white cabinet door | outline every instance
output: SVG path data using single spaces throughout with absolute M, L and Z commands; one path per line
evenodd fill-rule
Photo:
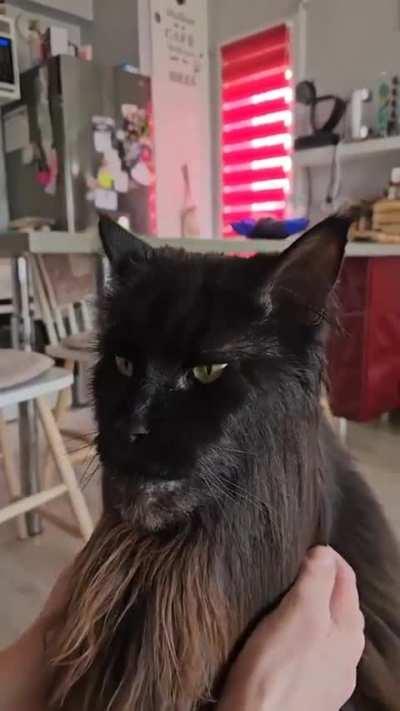
M 93 0 L 68 0 L 68 3 L 63 0 L 36 0 L 36 2 L 49 8 L 59 10 L 80 17 L 90 20 L 93 20 Z

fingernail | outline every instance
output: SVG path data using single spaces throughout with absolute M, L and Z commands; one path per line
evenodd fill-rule
M 317 546 L 308 551 L 307 558 L 314 564 L 316 564 L 322 567 L 330 567 L 334 564 L 335 560 L 335 554 L 332 548 L 328 546 Z

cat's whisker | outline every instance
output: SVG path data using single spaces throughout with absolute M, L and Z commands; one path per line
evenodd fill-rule
M 230 493 L 223 488 L 220 484 L 219 480 L 216 480 L 213 472 L 210 471 L 203 468 L 201 472 L 200 476 L 207 486 L 212 496 L 216 498 L 216 500 L 220 501 L 217 495 L 221 495 L 224 499 L 228 498 L 233 502 L 234 500 Z
M 232 486 L 236 490 L 241 493 L 247 498 L 251 499 L 255 504 L 259 504 L 262 508 L 266 508 L 266 502 L 254 494 L 250 492 L 241 485 L 236 481 L 232 479 L 227 479 L 221 472 L 217 475 L 224 480 L 228 486 Z
M 218 493 L 222 494 L 222 496 L 226 496 L 225 492 L 219 488 L 220 489 L 215 490 L 212 480 L 209 479 L 205 471 L 200 474 L 202 480 L 206 485 L 214 501 L 215 501 L 219 508 L 223 518 L 227 523 L 228 521 L 226 512 L 221 504 L 220 500 L 218 497 Z
M 206 471 L 202 471 L 200 474 L 201 479 L 206 485 L 213 498 L 215 498 L 215 500 L 219 502 L 218 494 L 220 494 L 224 495 L 225 492 L 220 489 L 220 488 L 213 486 L 213 481 L 211 477 L 209 477 Z
M 229 447 L 225 447 L 220 445 L 220 447 L 219 448 L 225 452 L 232 453 L 237 453 L 256 457 L 258 453 L 247 450 L 243 450 Z
M 260 500 L 253 498 L 251 494 L 235 486 L 235 482 L 229 480 L 229 481 L 219 478 L 218 481 L 219 485 L 224 488 L 227 496 L 233 501 L 235 501 L 235 497 L 239 498 L 243 501 L 253 506 L 260 512 L 264 512 L 266 508 L 265 504 Z M 230 490 L 230 486 L 235 489 L 235 493 Z
M 71 448 L 67 447 L 67 451 L 69 455 L 78 453 L 87 449 L 91 449 L 94 445 L 94 443 L 86 443 L 88 444 L 83 444 L 80 446 L 73 448 Z
M 99 461 L 97 452 L 92 453 L 88 455 L 86 459 L 85 466 L 83 474 L 85 475 L 88 474 L 93 467 L 94 466 L 95 468 L 99 466 L 100 462 Z
M 217 494 L 220 494 L 224 500 L 231 501 L 232 504 L 237 504 L 237 499 L 222 480 L 216 477 L 214 472 L 208 471 L 208 475 L 203 476 L 203 481 L 207 484 L 210 491 L 213 497 L 217 502 L 222 514 L 222 518 L 229 523 L 227 513 L 221 504 Z M 237 497 L 241 499 L 241 496 Z
M 101 469 L 100 463 L 97 451 L 94 451 L 91 457 L 88 453 L 88 460 L 84 471 L 80 478 L 80 486 L 83 491 Z M 94 468 L 91 472 L 91 470 L 94 464 Z
M 236 545 L 240 547 L 240 538 L 238 532 L 232 525 L 232 521 L 229 519 L 227 510 L 223 505 L 218 497 L 218 493 L 222 494 L 223 499 L 230 501 L 234 504 L 238 503 L 232 495 L 222 487 L 220 486 L 221 482 L 218 481 L 217 491 L 215 491 L 215 479 L 209 470 L 206 476 L 201 477 L 206 484 L 221 513 L 222 519 L 229 527 L 232 535 L 235 540 Z M 211 481 L 207 478 L 210 476 Z
M 236 491 L 238 496 L 244 501 L 250 503 L 261 512 L 265 512 L 267 507 L 264 501 L 256 497 L 245 489 L 237 482 L 232 479 L 228 479 L 220 472 L 210 471 L 211 481 L 219 480 L 220 488 L 224 489 L 225 495 L 233 501 L 236 499 L 231 489 L 233 487 Z
M 71 433 L 70 435 L 66 434 L 64 437 L 64 441 L 68 443 L 69 442 L 73 442 L 79 439 L 79 440 L 83 439 L 89 443 L 93 442 L 96 436 L 97 432 L 96 430 L 90 430 L 90 431 L 79 433 L 79 437 L 78 435 L 74 436 Z
M 92 472 L 91 472 L 84 477 L 80 482 L 80 486 L 82 491 L 84 491 L 97 474 L 100 472 L 100 467 L 98 467 Z

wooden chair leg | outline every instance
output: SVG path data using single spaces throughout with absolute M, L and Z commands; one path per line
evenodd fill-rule
M 49 488 L 53 483 L 54 463 L 50 450 L 47 450 L 43 467 L 41 480 L 42 482 L 42 487 L 45 489 Z M 56 406 L 54 412 L 55 421 L 59 424 L 63 414 L 68 410 L 70 401 L 70 389 L 61 390 L 57 398 Z
M 54 412 L 55 419 L 58 426 L 63 416 L 70 408 L 72 399 L 70 387 L 68 389 L 60 391 L 58 395 Z M 53 472 L 54 472 L 53 466 L 54 464 L 53 459 L 50 452 L 48 450 L 45 457 L 41 480 L 43 489 L 48 489 L 54 482 Z M 62 366 L 74 373 L 74 361 L 65 361 Z
M 13 456 L 9 442 L 9 433 L 5 419 L 2 412 L 0 410 L 0 446 L 3 458 L 4 473 L 10 499 L 12 502 L 21 498 L 21 487 L 18 475 L 14 465 Z M 16 523 L 18 535 L 19 538 L 23 539 L 27 537 L 27 530 L 24 516 L 21 515 L 16 518 Z
M 94 529 L 93 523 L 84 497 L 79 487 L 75 473 L 68 456 L 60 433 L 56 423 L 56 421 L 47 401 L 44 397 L 39 397 L 36 401 L 41 422 L 44 431 L 55 460 L 62 479 L 68 489 L 69 494 L 72 507 L 78 522 L 82 535 L 85 540 L 89 539 Z

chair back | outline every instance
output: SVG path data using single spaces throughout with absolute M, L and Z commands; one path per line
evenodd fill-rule
M 70 335 L 77 335 L 84 331 L 91 331 L 93 327 L 93 305 L 95 290 L 95 259 L 88 255 L 31 255 L 31 266 L 36 302 L 47 331 L 48 338 L 50 345 L 57 345 L 65 338 Z

